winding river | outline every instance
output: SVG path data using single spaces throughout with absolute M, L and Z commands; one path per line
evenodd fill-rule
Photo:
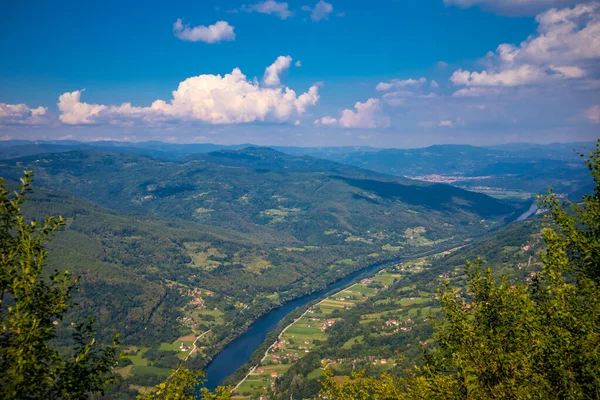
M 330 285 L 326 288 L 288 302 L 281 306 L 272 310 L 255 321 L 248 330 L 229 343 L 221 352 L 217 354 L 205 370 L 207 379 L 206 387 L 212 390 L 223 383 L 226 378 L 235 372 L 248 361 L 251 356 L 264 341 L 269 333 L 274 330 L 281 320 L 294 310 L 307 304 L 314 300 L 322 297 L 328 293 L 342 288 L 365 276 L 373 273 L 392 262 L 385 262 L 375 264 L 355 272 Z M 538 208 L 535 201 L 530 208 L 519 217 L 519 221 L 525 220 L 535 214 Z M 421 254 L 412 258 L 427 255 Z M 394 261 L 399 263 L 402 259 Z
M 518 220 L 516 221 L 521 221 L 525 220 L 530 217 L 534 215 L 536 215 L 535 214 L 539 208 L 538 209 L 537 201 L 533 201 L 529 209 L 516 219 Z
M 214 358 L 205 370 L 207 379 L 206 387 L 212 390 L 223 383 L 226 377 L 232 374 L 249 360 L 251 356 L 265 340 L 269 332 L 276 328 L 279 322 L 291 312 L 330 292 L 340 289 L 367 275 L 374 273 L 385 265 L 389 265 L 390 261 L 372 265 L 349 275 L 321 290 L 288 302 L 257 319 L 246 332 L 239 336 L 231 342 L 219 353 Z

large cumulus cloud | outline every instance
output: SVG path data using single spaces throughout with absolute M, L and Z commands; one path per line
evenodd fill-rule
M 0 103 L 0 124 L 21 125 L 33 125 L 44 124 L 48 122 L 47 113 L 47 107 L 42 107 L 32 108 L 25 104 L 14 104 Z
M 316 105 L 319 99 L 318 87 L 314 85 L 300 95 L 288 87 L 263 87 L 256 80 L 250 81 L 238 67 L 229 74 L 219 75 L 206 74 L 188 78 L 180 83 L 177 90 L 173 91 L 171 100 L 156 100 L 148 107 L 137 107 L 127 103 L 115 105 L 89 104 L 81 101 L 82 91 L 66 92 L 59 97 L 60 122 L 71 125 L 107 122 L 113 123 L 126 121 L 152 123 L 171 120 L 186 121 L 198 121 L 213 124 L 233 124 L 263 121 L 286 122 L 301 116 L 309 106 Z
M 517 46 L 510 44 L 501 44 L 494 53 L 489 53 L 484 61 L 489 66 L 481 72 L 458 69 L 450 78 L 455 85 L 474 86 L 519 86 L 594 76 L 600 69 L 600 2 L 592 2 L 562 9 L 551 9 L 537 16 L 538 27 L 537 34 L 530 37 Z
M 444 0 L 445 5 L 452 5 L 464 8 L 475 6 L 481 7 L 483 9 L 493 11 L 501 14 L 516 15 L 534 15 L 550 8 L 570 5 L 585 2 L 581 0 Z
M 344 109 L 338 119 L 330 116 L 325 116 L 314 121 L 315 125 L 328 125 L 339 126 L 345 128 L 367 128 L 369 129 L 390 127 L 390 118 L 383 111 L 382 103 L 379 99 L 371 98 L 364 103 L 358 102 L 355 103 L 354 110 L 350 109 Z

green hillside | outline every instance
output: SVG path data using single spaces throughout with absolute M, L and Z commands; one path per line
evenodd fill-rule
M 81 277 L 76 296 L 79 307 L 74 311 L 82 316 L 94 316 L 104 339 L 120 332 L 125 344 L 154 344 L 190 331 L 175 319 L 184 315 L 183 308 L 190 300 L 186 290 L 201 285 L 209 286 L 210 281 L 204 281 L 198 272 L 203 266 L 196 265 L 189 249 L 190 243 L 209 243 L 216 253 L 228 253 L 257 248 L 251 241 L 241 235 L 216 229 L 140 215 L 124 215 L 67 195 L 51 191 L 36 189 L 25 206 L 25 211 L 30 218 L 39 219 L 46 215 L 61 215 L 67 219 L 66 227 L 57 234 L 49 246 L 49 269 L 66 269 Z M 225 308 L 229 303 L 222 295 L 213 300 L 219 308 Z
M 558 192 L 571 193 L 591 183 L 587 171 L 578 160 L 577 151 L 585 151 L 594 147 L 594 143 L 574 143 L 555 145 L 512 145 L 488 147 L 489 148 L 466 145 L 436 145 L 425 148 L 413 149 L 386 149 L 374 151 L 370 149 L 360 151 L 346 152 L 333 151 L 329 149 L 317 150 L 307 154 L 332 160 L 386 174 L 411 177 L 438 182 L 447 182 L 460 187 L 478 191 L 500 197 L 515 197 L 526 198 L 531 195 L 544 192 L 548 186 L 553 186 Z
M 465 282 L 464 266 L 466 261 L 481 257 L 486 267 L 491 267 L 496 275 L 505 275 L 513 282 L 528 280 L 540 267 L 539 253 L 544 247 L 541 233 L 542 227 L 541 218 L 536 217 L 529 220 L 514 223 L 468 245 L 429 257 L 417 259 L 391 267 L 360 285 L 331 295 L 329 302 L 348 305 L 327 311 L 327 318 L 336 320 L 335 324 L 326 330 L 325 338 L 319 330 L 303 339 L 310 343 L 311 353 L 302 356 L 291 368 L 276 362 L 268 368 L 282 369 L 285 373 L 278 378 L 275 398 L 282 399 L 293 397 L 303 398 L 314 396 L 320 388 L 316 381 L 322 376 L 322 363 L 325 359 L 337 376 L 349 376 L 353 371 L 364 370 L 368 376 L 377 376 L 384 371 L 400 377 L 413 363 L 422 361 L 422 346 L 427 344 L 434 329 L 428 317 L 439 315 L 440 310 L 436 295 L 444 281 L 449 281 L 453 287 L 460 288 L 456 295 L 465 295 Z M 324 302 L 308 316 L 313 319 L 325 310 Z M 263 392 L 257 388 L 250 390 L 247 383 L 243 389 L 250 393 Z M 361 296 L 357 302 L 351 295 L 359 289 Z
M 272 147 L 277 151 L 298 157 L 294 163 L 291 157 L 277 157 L 281 163 L 292 163 L 298 168 L 304 159 L 313 160 L 303 165 L 316 164 L 315 158 L 334 161 L 356 168 L 397 176 L 406 176 L 433 182 L 442 182 L 502 198 L 526 199 L 545 190 L 550 185 L 563 194 L 576 192 L 591 184 L 587 173 L 578 161 L 577 151 L 585 151 L 593 147 L 593 143 L 545 144 L 514 144 L 486 147 L 479 147 L 467 145 L 436 145 L 425 148 L 411 149 L 379 149 L 368 147 Z M 204 154 L 203 158 L 230 165 L 241 165 L 248 161 L 256 168 L 260 168 L 261 161 L 244 157 L 237 159 L 235 151 L 246 148 L 251 145 L 180 144 L 156 142 L 141 142 L 137 143 L 106 141 L 84 143 L 73 141 L 38 141 L 34 142 L 10 140 L 0 144 L 0 160 L 36 155 L 82 150 L 91 150 L 141 155 L 171 161 L 176 161 L 196 159 L 198 154 Z M 270 169 L 274 166 L 271 159 L 267 164 Z M 205 157 L 208 152 L 214 152 L 211 157 Z M 328 166 L 322 163 L 327 169 L 333 165 L 330 161 Z M 291 168 L 287 165 L 280 168 Z
M 34 169 L 38 184 L 85 198 L 119 211 L 147 213 L 169 218 L 178 218 L 249 233 L 264 240 L 279 240 L 292 245 L 346 244 L 349 237 L 355 237 L 362 243 L 379 242 L 383 245 L 400 246 L 407 243 L 404 233 L 408 228 L 425 227 L 424 236 L 433 241 L 477 236 L 500 223 L 515 210 L 511 205 L 489 197 L 443 185 L 435 185 L 387 176 L 323 160 L 292 157 L 272 150 L 251 148 L 246 150 L 211 153 L 195 157 L 184 162 L 169 162 L 131 154 L 106 153 L 94 151 L 79 151 L 3 161 L 0 168 L 15 179 L 23 168 Z
M 92 150 L 66 152 L 6 160 L 0 164 L 1 175 L 17 179 L 25 168 L 34 170 L 37 188 L 26 208 L 29 216 L 62 215 L 69 222 L 50 245 L 50 268 L 68 269 L 81 277 L 76 298 L 79 305 L 59 327 L 69 330 L 70 318 L 94 317 L 102 340 L 120 332 L 131 363 L 119 372 L 132 384 L 148 387 L 184 358 L 194 368 L 202 368 L 223 346 L 249 326 L 256 318 L 281 303 L 323 287 L 348 274 L 373 263 L 448 250 L 503 224 L 507 219 L 515 217 L 516 206 L 492 198 L 446 185 L 424 183 L 385 175 L 311 157 L 295 157 L 269 149 L 251 148 L 243 150 L 226 150 L 193 156 L 181 161 L 169 161 L 128 153 L 109 153 Z

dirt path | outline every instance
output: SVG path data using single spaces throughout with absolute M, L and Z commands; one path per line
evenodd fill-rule
M 197 350 L 196 342 L 205 335 L 211 331 L 210 328 L 209 330 L 196 337 L 196 338 L 192 344 L 193 344 L 193 348 L 183 361 L 187 361 L 191 355 L 195 353 Z M 193 328 L 192 331 L 195 334 L 197 334 L 195 330 Z

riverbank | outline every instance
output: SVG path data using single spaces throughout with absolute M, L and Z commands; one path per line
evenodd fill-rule
M 206 386 L 211 390 L 222 384 L 227 377 L 243 367 L 253 354 L 266 339 L 268 334 L 275 329 L 280 322 L 291 312 L 340 288 L 348 285 L 358 278 L 375 272 L 384 266 L 400 260 L 378 263 L 354 272 L 335 282 L 323 289 L 290 301 L 260 317 L 243 333 L 227 345 L 210 363 L 205 370 L 207 378 Z
M 249 376 L 253 374 L 254 372 L 265 360 L 268 357 L 269 353 L 281 338 L 284 333 L 291 327 L 303 318 L 311 309 L 309 306 L 301 315 L 288 325 L 281 331 L 277 337 L 277 342 L 272 343 L 265 352 L 259 363 L 254 366 L 246 375 L 231 391 L 234 392 L 247 380 Z M 322 304 L 321 303 L 326 300 L 324 299 L 319 302 L 316 305 Z
M 276 380 L 285 375 L 288 369 L 304 357 L 307 356 L 328 338 L 328 330 L 341 320 L 335 317 L 336 310 L 348 310 L 383 291 L 396 280 L 402 277 L 399 273 L 387 272 L 397 269 L 395 265 L 391 265 L 363 278 L 358 282 L 334 292 L 307 308 L 302 314 L 286 325 L 278 335 L 276 340 L 270 345 L 258 363 L 254 365 L 232 391 L 234 399 L 247 399 L 256 397 L 262 394 L 268 395 L 273 392 Z M 321 372 L 315 371 L 316 375 Z
M 336 281 L 327 287 L 307 295 L 296 298 L 270 311 L 256 320 L 246 331 L 234 339 L 217 354 L 205 369 L 207 378 L 206 387 L 213 389 L 223 384 L 227 377 L 242 369 L 249 370 L 260 358 L 255 358 L 253 362 L 248 363 L 267 338 L 270 332 L 274 331 L 282 320 L 293 311 L 344 287 L 349 285 L 359 278 L 375 273 L 384 266 L 428 256 L 455 248 L 465 243 L 461 241 L 449 241 L 422 252 L 411 254 L 391 260 L 380 262 L 359 270 L 355 271 Z M 232 385 L 238 382 L 236 378 Z M 242 374 L 239 379 L 243 378 Z
M 517 221 L 522 221 L 536 214 L 539 209 L 537 203 L 537 201 L 534 201 L 529 208 L 529 209 L 522 214 L 517 218 Z

